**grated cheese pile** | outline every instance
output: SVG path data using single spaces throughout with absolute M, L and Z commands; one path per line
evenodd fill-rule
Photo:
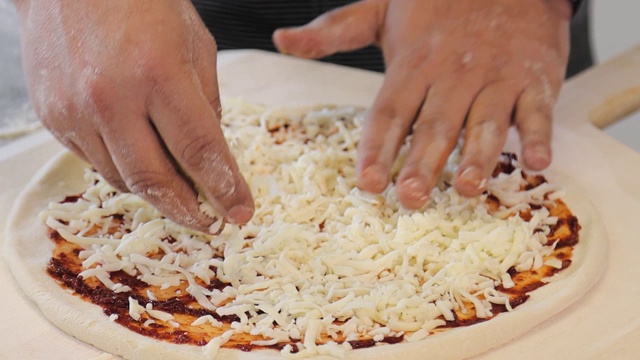
M 130 287 L 111 281 L 109 273 L 121 270 L 163 290 L 187 282 L 189 292 L 201 306 L 222 315 L 235 315 L 241 320 L 232 324 L 232 329 L 212 341 L 202 350 L 212 359 L 233 333 L 242 332 L 265 337 L 254 345 L 295 342 L 299 351 L 294 354 L 290 345 L 283 348 L 282 355 L 296 359 L 322 353 L 342 358 L 350 340 L 370 338 L 381 342 L 385 337 L 405 335 L 405 341 L 418 341 L 428 337 L 429 331 L 454 319 L 453 310 L 464 309 L 464 303 L 472 302 L 480 318 L 491 317 L 492 304 L 502 304 L 511 309 L 507 296 L 495 290 L 497 285 L 514 286 L 507 269 L 514 267 L 519 271 L 540 268 L 544 256 L 553 252 L 553 245 L 545 246 L 551 226 L 557 221 L 545 207 L 530 209 L 529 203 L 539 204 L 556 189 L 546 183 L 526 192 L 519 189 L 525 182 L 520 169 L 489 180 L 488 191 L 506 204 L 491 215 L 485 202 L 486 195 L 471 199 L 461 197 L 449 184 L 456 170 L 459 155 L 455 151 L 428 203 L 420 212 L 403 209 L 396 200 L 394 185 L 379 195 L 366 194 L 355 187 L 355 160 L 363 113 L 355 108 L 269 109 L 236 100 L 225 101 L 222 125 L 256 201 L 256 216 L 244 227 L 227 225 L 219 235 L 208 235 L 179 227 L 135 195 L 119 193 L 96 173 L 87 169 L 85 177 L 89 187 L 76 203 L 52 203 L 43 215 L 47 225 L 57 230 L 64 239 L 82 246 L 83 278 L 95 277 L 114 292 L 130 292 Z M 131 299 L 129 315 L 138 320 L 145 311 L 156 321 L 179 327 L 171 315 Z M 209 284 L 216 278 L 230 285 L 221 290 L 209 290 L 197 283 Z M 527 222 L 513 215 L 528 208 L 533 218 Z M 207 316 L 193 324 L 223 325 L 212 317 Z M 125 225 L 118 227 L 112 215 L 121 214 Z M 86 235 L 96 226 L 99 234 Z

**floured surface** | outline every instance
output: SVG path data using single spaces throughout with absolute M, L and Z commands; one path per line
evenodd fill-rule
M 637 229 L 633 215 L 640 212 L 640 156 L 589 125 L 561 126 L 570 114 L 564 114 L 557 120 L 554 132 L 554 163 L 548 173 L 553 180 L 581 189 L 580 197 L 589 199 L 594 203 L 605 222 L 611 245 L 604 277 L 578 303 L 535 328 L 519 339 L 483 355 L 478 359 L 533 358 L 634 358 L 640 351 L 640 347 L 635 336 L 640 328 L 640 307 L 632 294 L 640 294 L 640 266 L 637 261 L 640 245 L 637 241 Z M 221 54 L 220 66 L 224 93 L 245 96 L 249 99 L 276 104 L 332 102 L 367 105 L 381 82 L 382 76 L 357 72 L 334 72 L 326 65 L 250 51 Z M 66 359 L 90 359 L 103 353 L 63 333 L 49 323 L 19 289 L 4 265 L 0 275 L 0 285 L 5 294 L 0 300 L 0 317 L 5 320 L 0 325 L 0 357 L 10 359 L 35 358 Z M 0 209 L 0 228 L 6 222 L 10 205 L 38 168 L 61 148 L 49 135 L 42 134 L 34 140 L 34 145 L 5 148 L 0 151 L 0 199 L 3 205 Z M 288 74 L 290 81 L 280 82 L 278 92 L 269 92 L 267 84 L 274 81 L 272 74 Z M 315 78 L 314 82 L 305 82 L 307 74 L 315 74 L 320 67 L 327 82 Z M 265 64 L 267 68 L 251 66 L 233 66 L 225 59 L 240 60 L 246 65 L 258 63 Z M 349 89 L 350 94 L 333 94 L 332 89 Z M 510 149 L 517 150 L 517 143 L 512 135 Z M 306 98 L 301 90 L 313 92 L 314 98 Z M 29 322 L 29 327 L 16 327 L 11 324 Z M 256 82 L 263 84 L 263 90 L 251 88 Z M 627 316 L 619 316 L 620 309 L 625 309 Z
M 12 270 L 25 290 L 38 304 L 49 319 L 66 331 L 111 352 L 127 354 L 130 358 L 147 358 L 161 352 L 171 358 L 201 355 L 199 348 L 160 343 L 130 332 L 106 320 L 100 309 L 78 299 L 66 299 L 70 296 L 62 291 L 44 271 L 43 267 L 50 253 L 50 247 L 44 246 L 42 235 L 45 231 L 42 226 L 26 226 L 38 221 L 38 213 L 48 201 L 58 199 L 62 195 L 81 193 L 81 171 L 83 164 L 69 156 L 63 157 L 52 163 L 28 189 L 24 197 L 18 200 L 19 205 L 10 221 L 7 255 Z M 578 299 L 596 280 L 604 264 L 603 258 L 606 241 L 594 211 L 586 203 L 571 199 L 569 205 L 574 208 L 584 227 L 581 244 L 577 249 L 570 269 L 550 284 L 532 293 L 532 298 L 512 313 L 504 314 L 486 322 L 440 334 L 419 342 L 389 346 L 373 349 L 365 349 L 347 353 L 347 358 L 393 357 L 398 358 L 417 356 L 416 349 L 423 349 L 440 358 L 460 358 L 475 354 L 513 339 Z M 245 353 L 221 350 L 223 354 L 254 358 L 263 352 Z M 454 346 L 467 338 L 469 346 Z M 278 356 L 272 352 L 263 354 L 268 357 Z M 365 196 L 360 195 L 361 200 L 372 201 Z M 253 179 L 252 184 L 259 184 L 258 179 Z

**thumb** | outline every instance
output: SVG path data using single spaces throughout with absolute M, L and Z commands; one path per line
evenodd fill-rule
M 304 26 L 291 28 L 279 29 L 274 32 L 273 37 L 274 44 L 280 52 L 304 58 L 321 58 L 337 52 L 355 50 L 377 42 L 386 9 L 387 0 L 363 0 L 346 6 L 338 8 L 323 14 Z

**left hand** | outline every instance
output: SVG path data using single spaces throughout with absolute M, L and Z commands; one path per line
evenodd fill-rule
M 424 206 L 466 122 L 461 162 L 453 184 L 463 196 L 475 196 L 481 194 L 504 146 L 509 125 L 514 122 L 520 134 L 524 164 L 532 170 L 545 169 L 551 162 L 551 131 L 552 111 L 564 78 L 569 48 L 569 23 L 571 16 L 571 5 L 569 0 L 531 0 L 523 1 L 501 0 L 363 0 L 324 14 L 305 26 L 279 30 L 274 33 L 274 42 L 281 52 L 307 58 L 320 58 L 336 52 L 353 50 L 375 43 L 382 48 L 387 71 L 383 85 L 367 117 L 359 147 L 358 179 L 361 189 L 376 193 L 383 191 L 391 180 L 391 169 L 406 136 L 412 131 L 413 135 L 407 159 L 396 181 L 399 200 L 406 208 L 415 209 Z

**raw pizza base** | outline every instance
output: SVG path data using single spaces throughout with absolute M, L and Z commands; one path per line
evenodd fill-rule
M 73 336 L 104 351 L 130 359 L 205 359 L 201 347 L 168 343 L 143 336 L 109 320 L 100 307 L 71 294 L 46 273 L 46 267 L 54 245 L 47 237 L 46 227 L 38 214 L 52 201 L 59 201 L 67 194 L 81 193 L 84 189 L 83 172 L 88 165 L 70 153 L 65 151 L 54 158 L 36 175 L 16 201 L 8 222 L 5 246 L 6 261 L 21 288 L 37 305 L 48 319 L 59 328 Z M 417 342 L 378 346 L 348 351 L 345 359 L 422 359 L 426 356 L 433 359 L 462 359 L 480 354 L 523 335 L 532 328 L 555 315 L 576 301 L 594 285 L 605 267 L 607 244 L 606 232 L 595 208 L 583 197 L 574 178 L 552 179 L 567 189 L 567 195 L 563 198 L 581 224 L 580 241 L 573 251 L 572 265 L 554 277 L 552 282 L 530 293 L 530 299 L 512 312 L 501 314 L 490 320 L 470 326 L 452 329 Z M 280 352 L 272 350 L 254 350 L 250 352 L 223 348 L 218 355 L 218 359 L 280 359 Z M 312 359 L 334 359 L 327 356 L 317 356 Z

